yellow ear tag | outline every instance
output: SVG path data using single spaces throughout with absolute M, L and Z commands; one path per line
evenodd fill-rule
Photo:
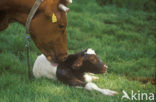
M 57 22 L 57 18 L 55 14 L 53 12 L 52 17 L 52 23 L 56 23 Z

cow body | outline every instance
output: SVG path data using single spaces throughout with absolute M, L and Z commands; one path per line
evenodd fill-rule
M 54 62 L 58 63 L 64 60 L 67 55 L 67 36 L 66 29 L 67 23 L 66 12 L 65 12 L 58 7 L 59 4 L 67 6 L 68 4 L 67 0 L 43 0 L 31 22 L 30 27 L 30 35 L 35 44 L 40 50 L 47 58 L 50 62 Z M 26 24 L 27 18 L 31 9 L 33 6 L 35 2 L 35 0 L 1 0 L 0 3 L 0 31 L 1 31 L 7 28 L 10 22 L 18 22 L 24 25 Z M 53 14 L 56 20 L 54 23 L 52 20 L 52 16 Z
M 105 95 L 109 95 L 111 96 L 117 94 L 117 92 L 106 89 L 102 89 L 97 86 L 96 84 L 92 83 L 92 80 L 98 79 L 98 77 L 97 77 L 92 74 L 85 74 L 88 73 L 100 73 L 102 74 L 106 72 L 107 68 L 106 64 L 105 66 L 101 61 L 99 61 L 97 57 L 92 53 L 93 51 L 90 53 L 88 53 L 88 50 L 86 54 L 85 53 L 86 51 L 83 51 L 83 52 L 71 55 L 68 56 L 66 60 L 58 65 L 57 67 L 52 65 L 48 62 L 47 61 L 44 55 L 40 55 L 36 60 L 33 69 L 33 73 L 36 78 L 45 77 L 54 80 L 56 79 L 68 85 L 73 86 L 79 87 L 83 87 L 88 90 L 95 90 L 100 92 L 104 94 Z

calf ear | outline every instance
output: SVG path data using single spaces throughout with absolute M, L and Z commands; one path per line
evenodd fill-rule
M 88 48 L 84 50 L 82 50 L 82 51 L 77 53 L 76 55 L 79 55 L 77 56 L 81 55 L 82 56 L 87 52 Z
M 78 69 L 82 66 L 83 62 L 84 57 L 83 59 L 83 57 L 78 57 L 80 58 L 77 58 L 74 62 L 72 66 L 73 69 Z

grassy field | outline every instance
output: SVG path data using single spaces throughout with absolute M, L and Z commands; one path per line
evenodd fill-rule
M 94 0 L 86 1 L 88 0 L 75 0 L 71 6 L 70 4 L 71 11 L 68 15 L 68 25 L 67 29 L 68 35 L 68 53 L 74 53 L 86 48 L 93 48 L 106 65 L 110 66 L 108 72 L 105 76 L 103 75 L 96 75 L 100 77 L 100 79 L 94 82 L 100 87 L 103 88 L 107 88 L 118 91 L 120 93 L 113 97 L 105 96 L 95 91 L 89 92 L 83 89 L 77 89 L 63 84 L 57 81 L 53 81 L 43 78 L 38 80 L 34 79 L 30 82 L 27 78 L 27 73 L 26 54 L 24 32 L 25 34 L 25 28 L 21 25 L 17 23 L 12 24 L 4 31 L 0 33 L 0 102 L 130 102 L 130 100 L 125 99 L 121 100 L 122 95 L 122 90 L 124 90 L 130 94 L 133 89 L 136 93 L 139 91 L 145 93 L 152 93 L 156 94 L 156 87 L 150 83 L 143 84 L 140 82 L 126 79 L 135 77 L 140 78 L 154 78 L 156 73 L 156 14 L 153 12 L 147 12 L 140 10 L 131 10 L 124 8 L 117 8 L 111 5 L 107 6 L 100 7 Z M 31 40 L 31 65 L 33 65 L 35 59 L 40 53 Z M 140 102 L 153 102 L 155 101 L 146 101 Z

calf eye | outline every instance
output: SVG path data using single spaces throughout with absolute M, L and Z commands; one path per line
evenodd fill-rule
M 92 63 L 97 63 L 97 59 L 96 58 L 92 58 L 90 59 Z
M 97 63 L 97 60 L 95 58 L 93 62 L 96 63 Z

